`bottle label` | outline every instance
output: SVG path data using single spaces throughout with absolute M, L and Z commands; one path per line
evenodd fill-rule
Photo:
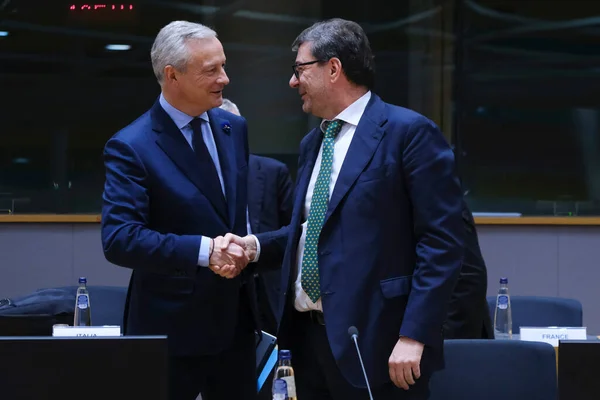
M 503 310 L 508 308 L 508 304 L 509 300 L 507 295 L 499 295 L 498 298 L 497 302 L 498 304 L 498 308 Z
M 80 309 L 87 309 L 88 307 L 88 296 L 86 295 L 79 295 L 77 299 L 77 307 Z
M 296 392 L 295 381 L 294 376 L 288 376 L 279 378 L 285 381 L 287 385 L 287 397 L 290 398 L 295 398 L 296 396 Z
M 271 400 L 286 400 L 288 399 L 287 392 L 287 385 L 285 381 L 282 378 L 274 380 L 273 385 L 273 391 L 272 389 L 273 399 Z

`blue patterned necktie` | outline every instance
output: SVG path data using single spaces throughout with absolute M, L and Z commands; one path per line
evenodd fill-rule
M 334 139 L 341 129 L 344 121 L 335 120 L 328 123 L 324 134 L 322 154 L 320 168 L 313 192 L 308 217 L 308 224 L 302 261 L 301 280 L 302 287 L 313 303 L 316 303 L 320 296 L 319 268 L 318 267 L 318 243 L 320 234 L 328 207 L 334 145 Z

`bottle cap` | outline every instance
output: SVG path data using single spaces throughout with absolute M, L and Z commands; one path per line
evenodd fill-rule
M 277 379 L 274 381 L 273 390 L 273 394 L 287 394 L 287 382 L 281 379 Z
M 506 284 L 508 283 L 508 279 L 506 277 L 502 277 L 501 279 L 500 277 L 500 284 Z
M 290 360 L 291 358 L 291 354 L 290 350 L 280 350 L 279 355 L 280 360 Z
M 87 279 L 84 277 L 80 277 L 79 280 L 80 285 L 82 283 L 87 283 Z

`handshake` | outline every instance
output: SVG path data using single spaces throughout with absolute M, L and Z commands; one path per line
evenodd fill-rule
M 257 251 L 257 245 L 255 237 L 251 235 L 242 237 L 229 233 L 224 236 L 219 236 L 211 240 L 209 255 L 209 267 L 213 272 L 222 277 L 230 279 L 238 276 L 248 264 L 255 259 Z

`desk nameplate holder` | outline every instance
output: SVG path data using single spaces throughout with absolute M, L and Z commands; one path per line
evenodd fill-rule
M 558 346 L 560 340 L 587 340 L 587 327 L 520 327 L 520 340 L 542 342 L 548 343 L 556 347 Z
M 116 325 L 94 326 L 76 326 L 54 325 L 52 337 L 121 337 L 121 327 Z

